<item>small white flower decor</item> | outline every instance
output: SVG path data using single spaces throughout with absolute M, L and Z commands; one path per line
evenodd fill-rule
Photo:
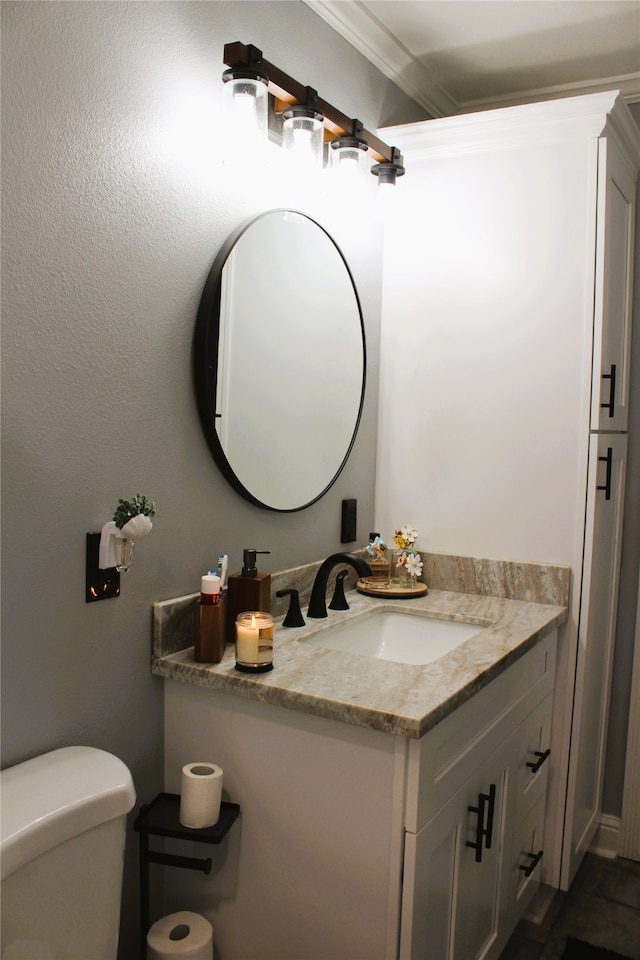
M 393 568 L 391 574 L 392 580 L 398 580 L 402 586 L 415 586 L 417 578 L 422 574 L 423 565 L 420 554 L 415 548 L 415 544 L 418 538 L 418 532 L 410 525 L 406 524 L 395 531 L 393 542 L 396 548 L 392 561 Z

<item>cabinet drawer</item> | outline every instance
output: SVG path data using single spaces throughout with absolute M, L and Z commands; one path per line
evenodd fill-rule
M 541 879 L 544 855 L 543 840 L 545 809 L 545 797 L 543 793 L 526 815 L 516 826 L 514 832 L 509 863 L 508 902 L 505 917 L 513 917 L 513 927 L 522 916 L 534 895 Z
M 551 760 L 550 753 L 550 745 L 552 706 L 552 694 L 548 694 L 525 719 L 520 729 L 518 756 L 516 816 L 520 820 L 546 791 Z
M 493 752 L 522 722 L 538 703 L 544 699 L 553 688 L 555 666 L 556 632 L 554 631 L 486 687 L 450 715 L 424 737 L 409 744 L 405 825 L 409 831 L 417 832 L 488 758 Z

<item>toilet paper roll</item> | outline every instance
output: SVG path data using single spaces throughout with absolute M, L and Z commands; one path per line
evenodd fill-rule
M 170 960 L 170 958 L 187 958 L 191 960 L 213 960 L 213 943 L 212 926 L 204 916 L 188 911 L 181 911 L 166 916 L 152 925 L 147 935 L 147 960 Z
M 192 828 L 203 828 L 216 824 L 219 818 L 223 779 L 223 769 L 212 763 L 199 762 L 185 765 L 182 769 L 182 785 L 179 817 L 181 825 Z

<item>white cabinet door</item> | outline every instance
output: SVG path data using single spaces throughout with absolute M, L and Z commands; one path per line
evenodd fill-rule
M 480 960 L 494 956 L 499 933 L 500 908 L 504 898 L 502 860 L 510 835 L 507 813 L 510 806 L 507 795 L 510 785 L 509 769 L 518 737 L 512 736 L 458 791 L 454 797 L 416 834 L 406 833 L 400 955 L 401 960 Z
M 562 881 L 563 889 L 567 889 L 596 831 L 600 815 L 616 615 L 624 493 L 627 439 L 625 435 L 601 434 L 591 436 L 590 447 L 584 566 L 579 627 L 576 684 L 571 744 Z
M 601 140 L 599 144 L 598 203 L 598 222 L 596 256 L 596 277 L 594 329 L 594 355 L 591 430 L 625 431 L 628 424 L 628 409 L 633 282 L 636 183 L 612 141 Z

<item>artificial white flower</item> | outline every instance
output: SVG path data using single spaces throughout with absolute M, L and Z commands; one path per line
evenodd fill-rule
M 413 546 L 418 537 L 418 533 L 410 524 L 404 524 L 401 528 L 396 530 L 393 540 L 396 546 L 401 549 L 405 549 Z
M 411 545 L 417 540 L 418 533 L 412 526 L 407 524 L 401 527 L 401 533 L 405 540 Z
M 409 553 L 406 558 L 406 567 L 409 574 L 416 577 L 421 576 L 423 565 L 419 554 Z

